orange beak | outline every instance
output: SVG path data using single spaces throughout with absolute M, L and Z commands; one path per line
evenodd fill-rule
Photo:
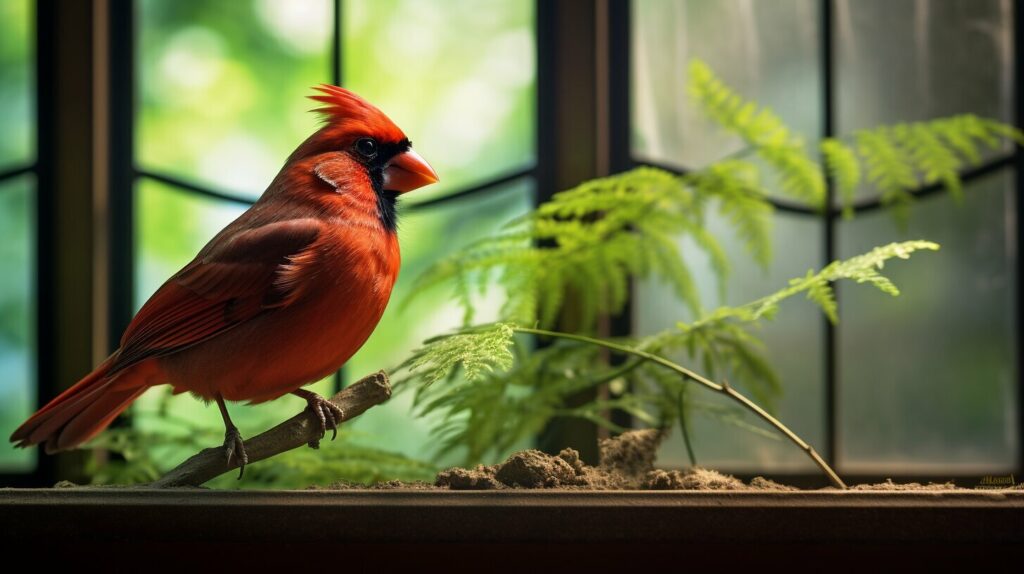
M 405 193 L 413 190 L 439 181 L 437 174 L 423 158 L 412 149 L 396 156 L 385 166 L 384 173 L 383 189 L 387 191 L 395 191 L 401 193 Z

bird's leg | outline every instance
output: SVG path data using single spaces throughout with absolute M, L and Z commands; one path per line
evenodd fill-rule
M 339 407 L 330 401 L 315 393 L 304 389 L 298 389 L 291 393 L 302 398 L 307 401 L 307 409 L 312 411 L 317 418 L 319 423 L 321 437 L 326 436 L 326 430 L 329 428 L 333 431 L 332 440 L 336 439 L 338 425 L 341 421 L 344 415 L 344 411 Z M 311 448 L 319 448 L 319 440 L 313 440 L 308 443 Z
M 226 427 L 224 446 L 227 462 L 229 466 L 233 456 L 237 456 L 240 464 L 240 472 L 238 478 L 240 480 L 244 473 L 245 466 L 248 462 L 247 455 L 241 435 L 238 429 L 233 423 L 230 418 L 223 397 L 218 393 L 216 399 Z

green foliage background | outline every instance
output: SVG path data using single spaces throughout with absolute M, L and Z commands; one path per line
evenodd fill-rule
M 33 387 L 34 333 L 32 326 L 34 307 L 32 300 L 34 266 L 32 262 L 34 226 L 34 182 L 30 174 L 5 181 L 0 185 L 0 260 L 4 265 L 5 272 L 0 274 L 0 428 L 12 430 L 30 413 L 35 401 L 35 392 Z M 0 127 L 4 131 L 0 141 L 0 173 L 25 166 L 34 161 L 31 99 L 32 95 L 30 29 L 33 2 L 29 0 L 11 0 L 0 3 Z M 34 461 L 33 453 L 14 449 L 4 441 L 0 446 L 0 471 L 29 471 Z

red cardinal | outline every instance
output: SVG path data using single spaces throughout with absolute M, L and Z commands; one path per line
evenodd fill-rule
M 120 348 L 91 373 L 39 410 L 16 430 L 9 439 L 21 448 L 44 442 L 47 454 L 72 448 L 95 436 L 152 385 L 171 384 L 176 394 L 187 391 L 218 403 L 226 426 L 225 449 L 229 465 L 234 454 L 244 470 L 247 459 L 239 431 L 230 420 L 224 401 L 265 402 L 289 393 L 303 397 L 320 420 L 322 434 L 337 427 L 338 408 L 302 386 L 335 372 L 366 342 L 384 312 L 399 271 L 400 258 L 396 227 L 397 195 L 439 181 L 434 171 L 411 147 L 409 139 L 386 115 L 353 92 L 323 84 L 312 99 L 322 102 L 327 123 L 294 151 L 270 186 L 252 207 L 215 236 L 190 263 L 170 278 L 144 305 L 122 336 Z

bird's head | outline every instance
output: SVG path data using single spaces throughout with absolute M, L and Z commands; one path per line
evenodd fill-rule
M 366 168 L 372 181 L 381 191 L 401 194 L 437 182 L 439 177 L 426 161 L 412 149 L 411 142 L 399 128 L 379 109 L 352 91 L 332 85 L 323 84 L 315 88 L 320 93 L 308 97 L 324 104 L 315 110 L 324 115 L 325 125 L 291 154 L 290 162 L 311 156 L 331 152 L 345 153 L 358 164 Z

